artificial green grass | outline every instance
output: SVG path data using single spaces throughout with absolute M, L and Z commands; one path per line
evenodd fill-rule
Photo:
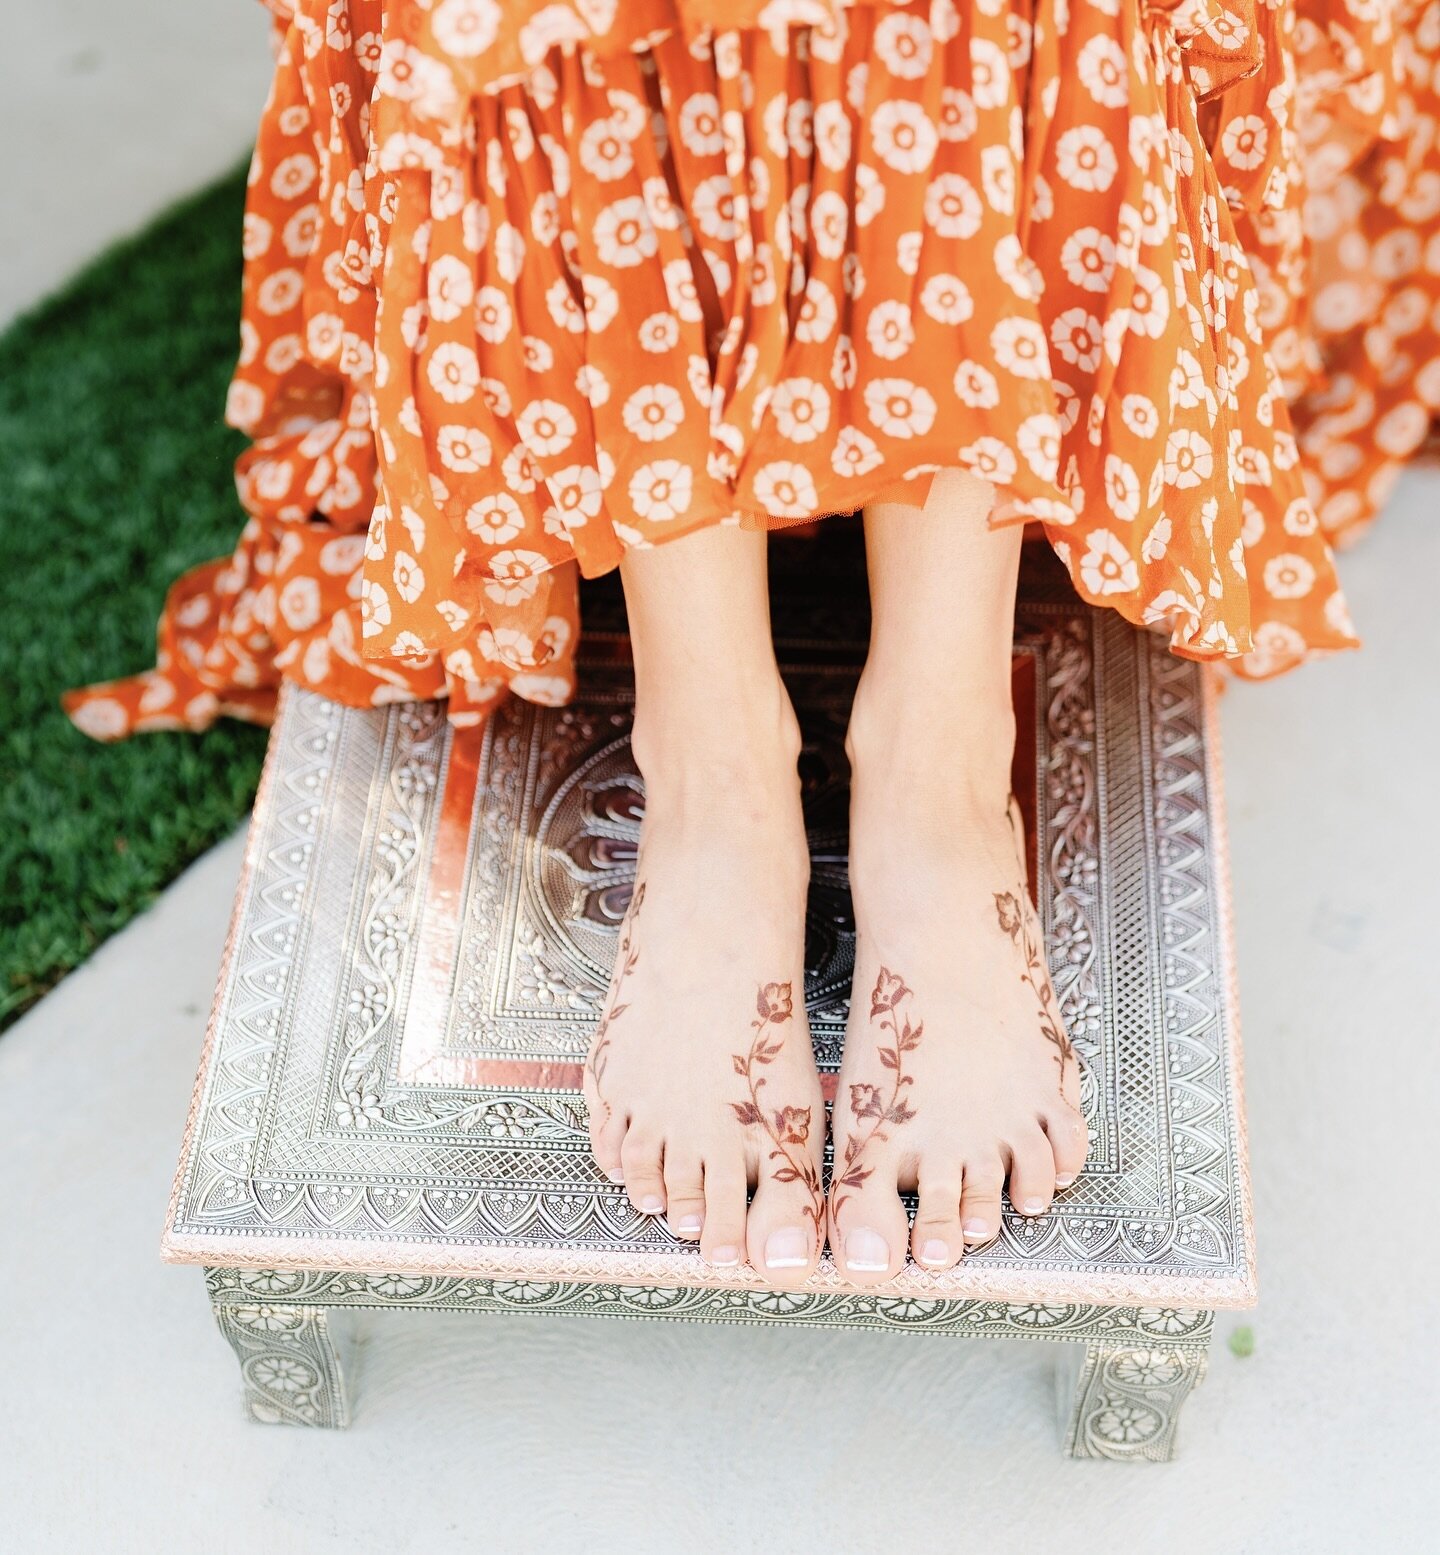
M 222 424 L 225 390 L 237 349 L 243 173 L 237 171 L 97 260 L 59 293 L 0 335 L 0 1028 L 17 1016 L 148 903 L 187 863 L 233 828 L 252 800 L 264 748 L 264 731 L 226 722 L 204 735 L 148 734 L 118 745 L 99 746 L 74 730 L 57 700 L 66 688 L 140 670 L 153 664 L 155 623 L 167 586 L 184 568 L 232 550 L 242 524 L 230 470 L 243 441 Z

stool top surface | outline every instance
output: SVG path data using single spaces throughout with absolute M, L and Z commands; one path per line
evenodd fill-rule
M 764 1285 L 751 1270 L 714 1271 L 600 1174 L 589 1154 L 579 1074 L 603 1000 L 633 871 L 643 792 L 628 750 L 632 686 L 625 639 L 619 627 L 586 634 L 580 699 L 563 709 L 509 701 L 482 731 L 453 729 L 436 703 L 354 711 L 291 687 L 274 729 L 163 1241 L 167 1259 L 221 1266 L 386 1271 L 699 1287 Z M 914 1297 L 1210 1307 L 1250 1304 L 1255 1285 L 1216 733 L 1206 673 L 1114 616 L 1044 589 L 1021 603 L 1016 632 L 1017 790 L 1031 828 L 1033 882 L 1060 1006 L 1081 1062 L 1091 1153 L 1084 1173 L 1041 1220 L 1005 1213 L 1001 1237 L 941 1276 L 909 1266 L 884 1291 Z M 840 642 L 800 614 L 779 646 L 807 739 L 801 774 L 814 864 L 807 933 L 807 1009 L 823 1074 L 838 1068 L 855 940 L 845 874 L 845 717 L 864 642 Z M 854 1289 L 828 1256 L 810 1282 L 817 1291 Z

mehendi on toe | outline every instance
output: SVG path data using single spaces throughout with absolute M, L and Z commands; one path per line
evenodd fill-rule
M 1056 1011 L 1054 991 L 1044 961 L 1033 914 L 1029 911 L 1022 887 L 1019 892 L 994 893 L 999 927 L 1021 951 L 1027 963 L 1020 979 L 1029 985 L 1036 998 L 1042 1035 L 1054 1048 L 1062 1094 L 1068 1064 L 1074 1057 L 1074 1050 Z
M 729 1103 L 741 1124 L 761 1126 L 772 1144 L 768 1154 L 771 1180 L 778 1183 L 802 1182 L 811 1198 L 805 1210 L 819 1249 L 824 1236 L 824 1197 L 817 1169 L 807 1149 L 812 1121 L 812 1108 L 792 1106 L 768 1107 L 760 1095 L 768 1079 L 756 1069 L 774 1062 L 784 1047 L 784 1034 L 772 1038 L 766 1034 L 792 1020 L 793 998 L 791 982 L 771 982 L 760 987 L 757 993 L 757 1016 L 751 1023 L 752 1037 L 748 1051 L 731 1055 L 735 1072 L 746 1081 L 748 1099 Z
M 862 1186 L 874 1169 L 863 1160 L 872 1142 L 887 1142 L 886 1125 L 902 1126 L 916 1117 L 916 1110 L 908 1104 L 904 1089 L 913 1083 L 913 1076 L 905 1073 L 905 1055 L 918 1047 L 923 1035 L 923 1022 L 914 1023 L 899 1006 L 914 994 L 902 978 L 882 967 L 872 993 L 870 1019 L 890 1035 L 890 1043 L 876 1048 L 881 1064 L 895 1076 L 887 1097 L 879 1085 L 853 1082 L 849 1088 L 849 1106 L 856 1123 L 869 1119 L 868 1131 L 848 1137 L 832 1188 L 834 1196 L 833 1210 L 837 1213 L 851 1193 Z
M 620 998 L 624 985 L 638 965 L 639 949 L 635 939 L 635 926 L 644 900 L 645 886 L 641 881 L 637 886 L 626 917 L 618 949 L 616 969 L 611 986 L 610 1000 L 598 1024 L 586 1064 L 598 1100 L 604 1108 L 607 1120 L 612 1110 L 603 1093 L 602 1084 L 607 1065 L 612 1023 L 625 1013 L 629 1005 Z

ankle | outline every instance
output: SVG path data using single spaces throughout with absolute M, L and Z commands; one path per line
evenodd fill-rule
M 866 673 L 857 688 L 845 743 L 858 803 L 883 798 L 895 807 L 941 808 L 954 817 L 1004 816 L 1011 792 L 1016 723 L 1007 683 L 1003 696 L 956 696 L 952 687 L 930 696 L 910 685 L 892 686 L 873 679 Z
M 630 746 L 650 794 L 697 800 L 721 796 L 761 805 L 798 798 L 798 762 L 802 742 L 798 719 L 778 674 L 773 683 L 746 689 L 716 688 L 680 700 L 651 695 L 637 701 Z

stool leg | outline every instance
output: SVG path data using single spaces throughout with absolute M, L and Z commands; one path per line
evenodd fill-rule
M 1068 1395 L 1062 1402 L 1064 1446 L 1069 1457 L 1129 1461 L 1167 1461 L 1173 1457 L 1179 1414 L 1185 1399 L 1203 1379 L 1208 1363 L 1208 1347 L 1158 1344 L 1149 1348 L 1093 1342 L 1083 1347 L 1067 1346 L 1069 1366 L 1062 1365 L 1062 1388 Z
M 341 1367 L 323 1308 L 260 1304 L 214 1303 L 213 1309 L 217 1324 L 239 1359 L 243 1381 L 245 1413 L 251 1421 L 340 1428 L 349 1424 L 349 1411 Z

